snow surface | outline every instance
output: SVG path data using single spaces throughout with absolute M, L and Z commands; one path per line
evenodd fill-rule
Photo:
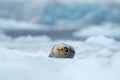
M 0 18 L 0 29 L 5 30 L 14 30 L 12 29 L 19 30 L 36 30 L 41 29 L 39 30 L 44 30 L 47 28 L 44 27 L 39 27 L 43 25 L 41 25 L 32 23 L 23 21 L 19 21 L 12 19 L 8 19 Z
M 103 35 L 109 37 L 115 38 L 120 37 L 120 30 L 119 25 L 107 23 L 106 24 L 98 25 L 93 25 L 87 28 L 81 30 L 77 30 L 79 31 L 73 33 L 73 36 L 78 37 L 85 37 L 96 36 Z M 101 26 L 102 26 L 102 27 L 101 28 Z
M 120 62 L 119 64 L 120 58 L 120 42 L 116 41 L 113 39 L 108 38 L 104 36 L 91 37 L 89 38 L 85 41 L 65 40 L 61 40 L 53 41 L 47 36 L 31 37 L 33 36 L 21 37 L 20 37 L 13 39 L 3 34 L 0 37 L 0 80 L 57 80 L 74 80 L 119 80 L 120 78 L 119 73 L 120 75 Z M 57 43 L 65 42 L 71 45 L 75 48 L 76 54 L 74 59 L 62 59 L 52 58 L 48 58 L 48 56 L 52 47 Z

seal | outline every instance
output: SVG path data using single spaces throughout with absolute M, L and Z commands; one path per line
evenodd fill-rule
M 56 58 L 73 58 L 75 54 L 75 51 L 72 46 L 69 45 L 64 43 L 58 43 L 60 44 L 56 44 L 52 49 L 50 55 L 49 53 L 49 57 Z

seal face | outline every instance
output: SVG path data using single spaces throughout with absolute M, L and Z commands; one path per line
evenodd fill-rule
M 52 49 L 50 54 L 49 57 L 60 58 L 73 58 L 75 54 L 75 52 L 72 46 L 69 45 L 64 43 L 59 43 L 61 44 L 56 44 Z

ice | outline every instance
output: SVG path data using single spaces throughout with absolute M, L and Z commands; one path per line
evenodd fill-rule
M 4 37 L 0 36 L 0 39 L 5 39 L 5 41 L 3 40 L 0 41 L 0 79 L 3 80 L 29 80 L 42 80 L 40 79 L 49 80 L 47 79 L 52 80 L 74 80 L 101 80 L 119 80 L 120 78 L 119 76 L 120 72 L 119 68 L 120 66 L 119 60 L 120 54 L 119 41 L 115 41 L 114 39 L 105 37 L 105 36 L 90 37 L 85 41 L 66 40 L 62 40 L 52 41 L 47 35 L 34 37 L 32 36 L 28 36 L 15 38 L 11 38 L 8 36 L 4 35 Z M 75 48 L 76 54 L 74 59 L 64 59 L 48 58 L 48 56 L 54 44 L 55 45 L 57 43 L 62 43 L 60 42 L 65 43 L 72 45 Z
M 44 0 L 42 0 L 43 2 L 37 1 L 16 1 L 15 2 L 5 1 L 2 0 L 0 3 L 0 27 L 1 25 L 0 29 L 21 29 L 19 30 L 28 29 L 59 29 L 65 30 L 72 29 L 81 29 L 81 27 L 84 28 L 85 26 L 92 25 L 97 25 L 102 24 L 107 22 L 110 23 L 115 23 L 119 24 L 120 22 L 120 16 L 119 18 L 120 8 L 119 10 L 120 5 L 119 4 L 115 4 L 114 1 L 108 0 L 108 3 L 103 4 L 99 3 L 100 0 L 96 3 L 98 1 L 93 0 L 89 0 L 87 4 L 87 1 L 88 0 L 85 0 L 86 2 L 80 3 L 75 0 L 75 2 L 72 0 L 65 1 L 69 3 L 63 3 L 63 2 L 59 0 L 58 2 L 53 0 L 52 2 L 50 1 L 43 3 L 44 2 Z M 89 3 L 89 1 L 93 1 L 93 3 Z M 108 4 L 109 2 L 112 3 L 113 4 Z M 82 0 L 77 0 L 80 1 Z
M 0 32 L 0 42 L 11 41 L 12 39 L 4 34 L 3 32 Z
M 41 44 L 43 44 L 41 43 L 45 41 L 49 43 L 51 40 L 48 36 L 42 35 L 44 36 L 32 37 L 33 36 L 20 37 L 17 38 L 13 41 L 17 42 L 30 43 L 34 43 L 32 42 L 36 43 L 36 42 Z
M 67 26 L 67 22 L 71 23 L 71 21 L 74 25 L 73 27 L 77 27 L 79 26 L 80 28 L 80 25 L 75 26 L 76 22 L 79 22 L 79 24 L 84 27 L 84 25 L 95 24 L 101 24 L 107 22 L 114 23 L 118 23 L 120 19 L 119 20 L 118 14 L 119 16 L 118 12 L 119 14 L 119 5 L 117 6 L 118 5 L 114 5 L 110 6 L 112 5 L 102 4 L 96 4 L 92 3 L 94 4 L 85 3 L 81 4 L 77 3 L 66 4 L 54 3 L 46 3 L 48 4 L 44 6 L 42 12 L 42 21 L 41 21 L 43 24 L 54 25 L 58 23 L 60 19 L 61 20 L 64 21 Z M 117 20 L 116 18 L 117 15 Z
M 78 31 L 74 33 L 73 32 L 73 36 L 78 37 L 85 37 L 96 36 L 103 35 L 109 37 L 115 38 L 120 37 L 120 32 L 119 34 L 120 29 L 118 25 L 106 23 L 106 24 L 101 25 L 97 26 L 93 26 L 89 27 L 86 29 L 86 28 Z M 101 28 L 101 26 L 102 26 L 102 27 Z
M 23 54 L 27 51 L 27 53 L 34 54 L 32 53 L 36 54 L 40 54 L 38 53 L 42 54 L 44 54 L 40 56 L 46 55 L 47 52 L 45 51 L 47 51 L 51 48 L 45 48 L 46 46 L 51 47 L 51 43 L 52 43 L 50 38 L 48 36 L 42 35 L 44 36 L 32 37 L 33 36 L 19 37 L 14 39 L 9 37 L 9 36 L 4 35 L 4 39 L 5 39 L 4 41 L 2 36 L 1 38 L 0 36 L 0 39 L 2 39 L 0 42 L 0 45 L 3 45 L 7 48 L 14 51 L 15 50 L 21 51 L 25 51 Z M 48 44 L 49 42 L 49 46 Z M 45 41 L 47 42 L 44 42 Z
M 62 2 L 67 3 L 77 3 L 75 2 L 80 3 L 108 3 L 112 2 L 115 3 L 119 3 L 119 0 L 113 0 L 115 1 L 109 0 L 96 0 L 98 1 L 94 0 L 83 0 L 85 1 L 77 0 L 64 0 L 66 1 L 62 0 L 24 0 L 26 1 L 22 0 L 1 0 L 1 2 L 7 1 L 7 2 L 11 1 L 18 2 L 26 2 L 26 3 L 30 2 L 39 3 L 43 3 L 41 4 L 48 2 L 57 2 L 61 3 L 59 2 L 64 3 Z
M 74 80 L 72 79 L 79 80 L 79 79 L 86 80 L 105 80 L 107 79 L 112 80 L 118 80 L 120 79 L 119 74 L 120 73 L 119 68 L 119 55 L 118 53 L 114 59 L 113 57 L 113 61 L 112 64 L 108 66 L 104 66 L 99 64 L 96 59 L 71 59 L 73 60 L 65 59 L 52 59 L 39 57 L 29 56 L 19 56 L 19 57 L 8 55 L 3 53 L 9 57 L 4 57 L 0 58 L 0 62 L 2 65 L 0 67 L 1 72 L 0 73 L 0 79 L 5 80 L 16 80 L 14 79 L 21 80 L 25 80 L 27 79 L 32 80 L 36 79 L 35 80 L 43 79 L 48 80 L 46 79 L 53 80 L 57 80 L 55 79 L 62 80 L 60 79 L 67 80 Z M 3 51 L 4 53 L 4 50 Z
M 23 21 L 19 21 L 12 19 L 8 19 L 0 18 L 0 29 L 3 30 L 14 30 L 12 29 L 19 30 L 39 30 L 37 29 L 43 30 L 47 28 L 44 27 L 39 27 L 43 25 L 41 25 L 32 23 Z
M 115 44 L 115 40 L 112 38 L 106 38 L 105 36 L 99 35 L 101 36 L 91 37 L 86 40 L 86 43 L 89 43 L 93 45 L 100 45 L 103 46 L 101 45 L 106 46 L 110 46 Z

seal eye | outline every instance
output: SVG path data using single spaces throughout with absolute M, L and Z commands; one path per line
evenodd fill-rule
M 66 47 L 64 47 L 65 52 L 68 52 L 68 48 Z

